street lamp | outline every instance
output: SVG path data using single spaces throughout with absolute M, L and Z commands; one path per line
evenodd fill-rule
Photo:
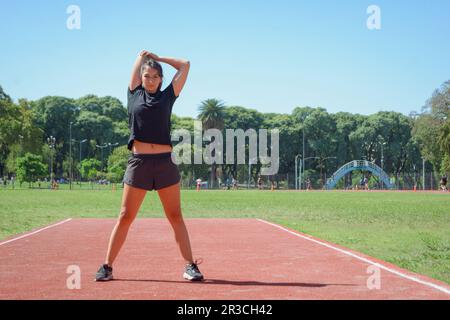
M 384 148 L 382 147 L 388 143 L 384 142 L 380 142 L 381 148 L 381 169 L 384 170 L 384 154 L 383 150 Z
M 81 167 L 81 153 L 82 155 L 81 149 L 82 143 L 88 142 L 87 141 L 87 139 L 86 139 L 79 141 L 78 141 L 74 139 L 71 140 L 74 142 L 79 142 L 80 146 L 79 147 L 79 159 L 80 169 Z M 81 180 L 81 172 L 80 174 L 80 182 Z
M 302 120 L 303 120 L 302 135 L 302 154 L 304 158 L 305 156 L 305 137 L 304 133 L 305 129 L 305 120 L 308 118 L 309 114 L 305 116 L 304 116 Z M 307 159 L 302 158 L 302 162 L 301 171 L 302 171 L 300 175 L 301 176 L 300 183 L 300 189 L 302 189 L 302 179 L 304 176 L 304 171 L 305 165 L 304 161 Z
M 250 188 L 251 172 L 251 164 L 255 162 L 254 161 L 258 158 L 252 158 L 250 159 L 249 157 L 249 162 L 248 177 L 248 189 Z
M 80 141 L 80 151 L 79 149 L 80 153 L 80 164 L 81 162 L 81 153 L 82 155 L 81 151 L 81 147 L 82 143 L 88 142 L 87 141 L 87 139 L 83 139 L 85 140 Z
M 101 166 L 102 172 L 103 170 L 103 149 L 107 147 L 108 147 L 108 143 L 107 145 L 106 142 L 104 146 L 96 145 L 97 148 L 101 148 L 101 160 L 102 158 Z
M 108 142 L 109 149 L 109 153 L 111 156 L 111 147 L 113 147 L 118 145 L 120 144 L 116 142 L 116 143 L 113 144 L 109 143 Z
M 423 190 L 425 190 L 425 159 L 426 158 L 422 157 L 423 177 Z
M 388 143 L 384 142 L 381 138 L 382 142 L 379 142 L 379 143 L 381 147 L 381 168 L 383 172 L 384 170 L 384 151 L 383 153 L 384 148 L 383 147 Z M 384 185 L 382 182 L 381 184 L 381 188 L 383 191 L 384 187 Z
M 70 191 L 72 188 L 72 181 L 73 177 L 72 168 L 72 126 L 73 122 L 70 122 L 69 128 L 69 132 L 70 138 L 69 137 L 70 145 L 69 159 L 70 169 L 69 187 Z
M 47 142 L 50 148 L 50 163 L 51 161 L 50 170 L 50 182 L 52 185 L 53 179 L 53 151 L 51 150 L 54 150 L 56 141 L 55 137 L 51 136 L 47 138 Z
M 302 156 L 300 155 L 302 154 L 297 154 L 295 157 L 295 189 L 298 190 L 299 188 L 299 177 L 301 182 L 301 166 L 300 166 L 299 170 L 297 169 L 298 165 L 298 161 L 297 158 Z

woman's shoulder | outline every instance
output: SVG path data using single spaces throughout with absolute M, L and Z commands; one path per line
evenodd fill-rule
M 142 84 L 140 84 L 134 88 L 130 88 L 130 86 L 127 87 L 127 89 L 128 95 L 132 95 L 139 91 L 143 90 Z
M 169 82 L 171 83 L 162 91 L 163 93 L 164 94 L 170 97 L 174 100 L 175 100 L 179 97 L 177 96 L 175 96 L 175 94 L 173 86 L 173 82 Z

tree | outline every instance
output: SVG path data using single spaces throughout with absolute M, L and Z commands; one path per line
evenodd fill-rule
M 263 114 L 253 109 L 249 109 L 239 106 L 231 106 L 224 108 L 223 119 L 225 129 L 241 129 L 245 132 L 249 129 L 254 129 L 257 133 L 259 128 L 263 127 L 264 116 Z M 222 164 L 222 174 L 229 176 L 237 177 L 237 154 L 238 153 L 234 152 L 234 159 L 233 164 Z M 251 168 L 255 168 L 256 174 L 259 170 L 260 165 L 256 165 Z M 225 147 L 224 154 L 224 159 L 227 156 Z M 227 143 L 226 139 L 226 135 L 224 132 L 225 143 Z M 248 145 L 246 142 L 246 151 L 248 151 Z
M 107 176 L 110 181 L 117 183 L 121 182 L 125 172 L 127 165 L 128 158 L 130 153 L 126 146 L 122 146 L 115 148 L 111 154 L 108 159 L 108 172 Z
M 16 173 L 17 179 L 20 183 L 25 182 L 29 182 L 31 188 L 31 183 L 38 179 L 42 179 L 46 176 L 48 168 L 46 164 L 42 163 L 42 158 L 41 156 L 29 153 L 27 153 L 22 157 L 16 159 L 17 164 L 17 168 Z
M 4 92 L 4 91 L 1 85 L 0 86 L 0 101 L 6 102 L 7 103 L 11 103 L 13 102 L 10 96 Z
M 412 134 L 414 139 L 417 143 L 420 149 L 422 156 L 432 164 L 435 168 L 439 168 L 442 159 L 442 155 L 440 151 L 440 147 L 437 138 L 439 135 L 440 125 L 439 121 L 435 119 L 429 114 L 421 114 L 414 122 Z
M 224 104 L 220 101 L 216 99 L 206 99 L 208 100 L 202 101 L 198 109 L 199 111 L 198 119 L 202 121 L 203 130 L 206 131 L 206 130 L 214 128 L 222 131 L 224 127 Z M 216 172 L 216 163 L 214 162 L 211 166 L 211 188 L 214 188 L 215 184 Z M 214 157 L 216 150 L 213 150 L 212 156 Z
M 4 172 L 4 165 L 10 151 L 10 146 L 15 143 L 19 140 L 19 134 L 21 126 L 20 119 L 20 112 L 19 107 L 15 105 L 8 98 L 0 99 L 0 173 L 2 177 L 5 173 Z M 1 94 L 4 94 L 2 90 Z
M 45 143 L 45 139 L 50 136 L 56 137 L 57 144 L 56 149 L 54 167 L 57 174 L 63 174 L 63 162 L 69 153 L 70 142 L 69 139 L 69 134 L 70 122 L 75 122 L 76 119 L 79 113 L 79 109 L 74 100 L 69 98 L 54 96 L 47 96 L 35 101 L 31 102 L 34 124 L 43 131 L 43 139 L 42 143 Z M 72 138 L 77 139 L 73 126 L 72 127 Z
M 449 162 L 450 156 L 450 119 L 440 128 L 439 132 L 438 141 L 440 147 L 444 154 L 442 158 L 441 169 L 441 173 L 450 172 L 450 160 Z
M 441 85 L 441 87 L 435 90 L 430 98 L 428 99 L 424 108 L 425 113 L 430 113 L 434 118 L 438 120 L 442 123 L 449 119 L 450 113 L 450 79 Z
M 267 129 L 279 129 L 279 153 L 280 157 L 279 162 L 279 171 L 284 172 L 293 172 L 295 169 L 295 165 L 294 160 L 296 155 L 301 152 L 301 125 L 293 115 L 283 114 L 264 114 L 265 118 L 262 126 Z M 255 181 L 257 181 L 258 172 L 255 172 Z M 258 171 L 261 166 L 255 166 Z
M 441 166 L 445 161 L 446 152 L 445 149 L 445 128 L 449 118 L 450 112 L 450 80 L 449 80 L 442 84 L 440 88 L 435 90 L 430 98 L 426 102 L 425 106 L 422 108 L 422 112 L 414 117 L 414 122 L 412 134 L 415 142 L 418 146 L 423 157 L 432 164 L 433 167 L 436 172 L 442 171 Z
M 33 122 L 33 116 L 30 105 L 27 100 L 19 99 L 19 105 L 14 104 L 11 99 L 3 90 L 0 85 L 0 175 L 3 176 L 5 167 L 5 163 L 9 163 L 6 167 L 6 171 L 10 173 L 15 172 L 15 161 L 18 156 L 22 156 L 26 152 L 30 152 L 35 154 L 39 153 L 41 143 L 42 139 L 43 131 L 35 126 Z
M 308 142 L 312 151 L 313 155 L 320 158 L 317 164 L 320 174 L 320 176 L 322 186 L 324 182 L 323 173 L 325 166 L 323 159 L 330 157 L 335 157 L 337 152 L 337 140 L 335 135 L 336 129 L 335 119 L 322 108 L 317 108 L 306 118 L 304 124 L 307 134 Z
M 100 174 L 101 167 L 101 163 L 100 161 L 96 159 L 91 158 L 89 159 L 85 159 L 81 162 L 80 171 L 82 178 L 89 180 L 94 180 L 98 178 Z

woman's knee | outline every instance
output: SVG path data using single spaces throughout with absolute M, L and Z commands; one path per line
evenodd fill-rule
M 170 223 L 175 224 L 180 224 L 184 222 L 183 219 L 181 212 L 181 210 L 177 210 L 170 212 L 166 212 L 166 215 L 170 222 Z
M 123 225 L 127 225 L 127 226 L 131 225 L 135 218 L 135 214 L 136 213 L 132 212 L 126 208 L 121 208 L 120 214 L 118 219 L 120 224 Z

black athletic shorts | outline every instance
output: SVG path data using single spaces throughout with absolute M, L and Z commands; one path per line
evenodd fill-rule
M 152 190 L 158 190 L 170 186 L 179 182 L 181 177 L 179 173 L 177 165 L 172 161 L 171 152 L 164 152 L 166 153 L 148 154 L 132 154 L 129 158 L 127 168 L 124 175 L 123 182 L 134 187 L 151 191 Z

